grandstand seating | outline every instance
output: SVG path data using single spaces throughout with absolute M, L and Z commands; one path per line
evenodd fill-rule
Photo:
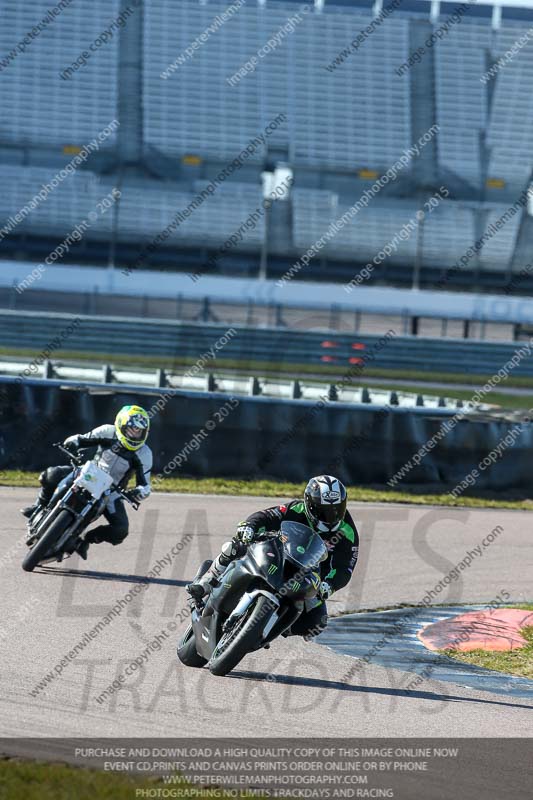
M 499 270 L 504 271 L 512 266 L 512 258 L 517 240 L 521 216 L 519 212 L 507 220 L 500 230 L 485 243 L 480 253 L 479 261 L 481 269 L 494 271 Z M 491 230 L 491 226 L 496 225 L 497 221 L 507 210 L 507 206 L 499 206 L 488 210 L 485 220 L 485 228 Z
M 110 236 L 112 221 L 112 211 L 99 209 L 98 203 L 114 188 L 113 180 L 85 171 L 78 171 L 66 179 L 27 215 L 23 212 L 24 219 L 19 225 L 19 233 L 31 231 L 43 234 L 64 237 L 93 212 L 97 214 L 83 238 Z M 176 214 L 186 208 L 204 189 L 206 181 L 197 181 L 193 192 L 167 184 L 163 190 L 157 181 L 137 181 L 125 181 L 122 187 L 118 230 L 119 240 L 142 242 L 154 238 L 176 218 Z M 221 244 L 238 229 L 256 209 L 260 208 L 261 194 L 259 187 L 251 184 L 220 185 L 213 196 L 204 195 L 207 199 L 187 218 L 178 221 L 176 228 L 169 231 L 168 243 L 183 242 Z M 0 165 L 0 179 L 3 189 L 0 195 L 0 218 L 7 218 L 16 210 L 23 209 L 52 178 L 56 171 L 47 168 Z M 251 220 L 249 229 L 242 229 L 242 240 L 235 246 L 260 245 L 264 235 L 264 215 Z
M 444 201 L 430 214 L 425 217 L 424 223 L 423 240 L 422 263 L 437 267 L 445 268 L 450 266 L 462 257 L 465 253 L 476 241 L 475 218 L 475 211 L 461 203 L 449 201 Z
M 170 0 L 147 5 L 144 44 L 144 122 L 146 142 L 169 155 L 179 157 L 191 151 L 215 159 L 231 159 L 281 112 L 287 114 L 287 123 L 277 128 L 268 145 L 286 150 L 292 164 L 337 169 L 390 166 L 411 143 L 409 83 L 391 79 L 394 67 L 408 56 L 409 21 L 397 19 L 394 26 L 383 25 L 339 67 L 337 76 L 325 67 L 357 31 L 370 23 L 372 16 L 358 12 L 301 14 L 301 23 L 295 16 L 299 6 L 279 3 L 266 7 L 246 5 L 216 31 L 205 45 L 165 80 L 159 76 L 212 22 L 217 6 L 183 0 L 177 5 Z M 292 18 L 295 32 L 285 35 L 279 47 L 261 59 L 257 69 L 230 86 L 228 79 Z M 251 159 L 260 161 L 264 153 L 259 149 Z
M 230 248 L 258 250 L 264 238 L 264 215 L 261 211 L 261 193 L 256 185 L 233 182 L 219 186 L 213 196 L 205 195 L 205 199 L 190 216 L 179 219 L 166 240 L 169 245 L 196 244 L 220 246 L 259 209 L 248 229 L 241 228 L 242 239 Z M 390 263 L 411 268 L 416 254 L 417 234 L 415 229 L 404 239 L 399 238 L 399 231 L 410 221 L 414 222 L 419 207 L 414 201 L 383 201 L 375 199 L 340 230 L 323 251 L 324 256 L 333 255 L 371 262 L 384 246 L 396 237 L 396 251 L 387 259 Z M 206 186 L 206 181 L 195 181 L 194 191 L 185 191 L 182 186 L 137 180 L 123 183 L 118 222 L 118 241 L 147 242 L 165 230 Z M 425 266 L 446 268 L 463 255 L 475 242 L 508 208 L 504 205 L 472 207 L 459 202 L 442 201 L 438 208 L 425 217 L 422 255 Z M 98 207 L 98 202 L 113 189 L 113 181 L 88 172 L 78 172 L 63 181 L 58 188 L 20 223 L 19 232 L 32 232 L 63 237 Z M 294 247 L 303 252 L 325 233 L 330 223 L 338 220 L 351 207 L 334 193 L 326 191 L 294 189 L 292 198 Z M 0 197 L 0 215 L 7 218 L 16 209 L 22 209 L 53 176 L 49 169 L 0 165 L 0 178 L 4 190 Z M 490 270 L 505 270 L 509 268 L 517 237 L 520 215 L 516 213 L 485 245 L 479 254 L 479 267 Z M 84 238 L 100 238 L 111 235 L 112 213 L 108 211 L 94 218 Z
M 533 75 L 533 45 L 531 41 L 497 71 L 492 79 L 493 89 L 480 79 L 517 41 L 526 32 L 526 25 L 507 21 L 499 31 L 493 32 L 488 23 L 464 21 L 435 46 L 435 64 L 437 120 L 440 127 L 438 141 L 439 165 L 480 191 L 486 179 L 502 180 L 510 193 L 522 190 L 529 179 L 533 165 L 533 110 L 529 101 L 530 88 Z M 486 161 L 484 165 L 483 143 L 487 147 Z
M 449 35 L 437 42 L 435 49 L 436 111 L 439 126 L 438 149 L 439 165 L 479 190 L 483 181 L 480 146 L 481 134 L 487 123 L 487 108 L 486 89 L 479 79 L 486 69 L 485 51 L 490 41 L 490 26 L 467 22 L 456 26 Z
M 8 144 L 20 147 L 63 147 L 70 144 L 81 146 L 91 140 L 118 116 L 118 91 L 117 86 L 119 38 L 116 34 L 88 60 L 86 65 L 74 73 L 70 80 L 62 80 L 59 73 L 73 63 L 88 46 L 103 30 L 102 20 L 109 20 L 119 15 L 120 0 L 92 0 L 90 12 L 78 4 L 65 7 L 29 45 L 2 69 L 2 112 L 0 118 L 0 146 Z M 5 58 L 37 23 L 45 17 L 54 4 L 46 0 L 32 0 L 31 4 L 16 0 L 3 0 L 1 11 L 0 40 L 0 56 Z M 116 132 L 105 140 L 101 147 L 109 149 L 116 143 Z
M 420 105 L 434 100 L 426 95 L 434 87 L 438 179 L 451 189 L 451 197 L 425 218 L 422 243 L 422 267 L 447 268 L 460 258 L 514 201 L 529 179 L 533 161 L 533 108 L 528 98 L 533 70 L 533 46 L 531 42 L 498 71 L 490 86 L 479 79 L 527 30 L 527 23 L 505 20 L 501 31 L 492 31 L 489 20 L 464 18 L 425 54 L 423 89 L 418 68 L 399 76 L 394 71 L 410 57 L 415 21 L 420 35 L 431 25 L 418 14 L 397 9 L 359 47 L 333 69 L 334 59 L 371 20 L 370 12 L 327 4 L 320 13 L 310 2 L 308 14 L 288 1 L 243 4 L 164 80 L 161 76 L 228 6 L 227 0 L 151 0 L 142 9 L 143 37 L 133 38 L 128 70 L 142 64 L 142 96 L 126 96 L 120 70 L 118 32 L 66 81 L 59 76 L 103 30 L 103 22 L 120 14 L 120 0 L 93 0 L 91 15 L 75 3 L 65 8 L 27 48 L 7 63 L 4 58 L 49 9 L 49 0 L 35 0 L 30 4 L 4 0 L 0 33 L 2 112 L 0 120 L 0 225 L 27 204 L 61 167 L 54 159 L 71 157 L 65 145 L 83 146 L 120 115 L 122 142 L 142 141 L 145 164 L 121 177 L 122 197 L 116 213 L 98 214 L 84 238 L 106 240 L 116 220 L 118 243 L 138 245 L 158 236 L 206 185 L 207 179 L 229 163 L 282 112 L 287 118 L 245 161 L 253 167 L 237 171 L 168 235 L 167 245 L 176 248 L 200 245 L 218 249 L 262 202 L 259 176 L 267 155 L 272 163 L 286 161 L 295 171 L 291 204 L 276 204 L 270 225 L 269 252 L 291 259 L 314 243 L 358 198 L 366 185 L 359 171 L 366 167 L 368 176 L 379 176 L 413 144 L 421 129 Z M 323 249 L 324 258 L 344 262 L 368 263 L 396 235 L 398 248 L 386 261 L 409 275 L 416 255 L 417 233 L 398 241 L 398 233 L 424 202 L 413 199 L 418 188 L 433 184 L 431 171 L 416 175 L 408 168 Z M 66 179 L 16 227 L 16 234 L 65 237 L 117 183 L 110 161 L 87 164 Z M 489 240 L 467 268 L 493 275 L 519 269 L 515 251 L 520 231 L 520 252 L 528 253 L 529 229 L 521 224 L 522 214 L 516 214 Z M 278 47 L 260 59 L 256 70 L 229 85 L 229 79 L 292 19 L 293 32 L 284 34 Z M 234 248 L 258 253 L 266 233 L 263 213 Z M 197 168 L 187 170 L 179 163 L 187 155 L 199 155 Z M 502 188 L 486 193 L 486 178 L 501 179 Z M 115 132 L 100 147 L 110 152 L 118 145 Z M 127 113 L 128 102 L 135 106 L 135 113 Z M 434 159 L 430 146 L 423 157 Z
M 261 202 L 261 192 L 259 187 L 251 184 L 242 184 L 220 185 L 212 196 L 204 195 L 207 199 L 202 202 L 189 217 L 177 220 L 177 227 L 169 231 L 168 243 L 198 244 L 215 246 L 220 245 L 240 228 Z M 206 181 L 197 181 L 194 193 L 167 186 L 163 189 L 155 182 L 140 184 L 124 185 L 120 206 L 119 239 L 141 241 L 154 238 L 175 220 L 177 213 L 184 210 L 205 186 Z M 264 237 L 264 217 L 260 216 L 253 227 L 241 230 L 242 239 L 234 247 L 259 246 Z
M 498 71 L 497 75 L 488 128 L 487 142 L 491 150 L 489 165 L 489 176 L 503 179 L 511 186 L 521 190 L 530 178 L 533 165 L 533 109 L 530 99 L 533 76 L 533 44 L 531 40 Z M 526 25 L 513 25 L 504 27 L 496 36 L 495 60 L 502 57 L 525 32 Z
M 23 220 L 18 224 L 17 233 L 32 232 L 64 238 L 93 211 L 96 215 L 85 236 L 90 238 L 109 235 L 111 231 L 111 212 L 100 213 L 97 204 L 101 200 L 113 189 L 113 183 L 108 179 L 102 179 L 94 173 L 80 170 L 68 176 L 42 200 L 36 196 L 54 177 L 59 170 L 42 167 L 24 167 L 0 164 L 0 180 L 2 187 L 0 194 L 0 219 L 6 219 L 20 210 Z M 29 210 L 35 197 L 35 209 Z
M 416 214 L 420 207 L 413 201 L 380 201 L 375 199 L 368 207 L 363 209 L 335 235 L 329 248 L 329 253 L 357 254 L 357 261 L 372 261 L 387 243 L 395 239 L 396 249 L 388 259 L 388 263 L 412 267 L 417 247 L 417 229 L 409 228 L 412 232 L 404 239 L 399 238 L 399 233 L 408 222 L 416 223 Z M 504 205 L 474 207 L 460 202 L 442 201 L 436 209 L 425 217 L 422 244 L 422 259 L 425 266 L 446 268 L 462 257 L 481 235 L 504 214 L 508 207 Z M 295 245 L 303 251 L 312 245 L 327 229 L 330 223 L 340 219 L 350 206 L 340 204 L 337 196 L 331 192 L 295 190 L 293 196 Z M 520 215 L 516 214 L 487 240 L 479 255 L 480 267 L 493 270 L 505 270 L 509 267 L 517 237 Z M 328 254 L 328 244 L 323 253 Z
M 362 210 L 335 235 L 331 244 L 324 248 L 324 255 L 340 251 L 347 255 L 357 253 L 357 261 L 370 261 L 410 218 L 416 214 L 417 208 L 413 202 L 399 202 L 385 207 L 374 203 Z M 332 193 L 326 192 L 295 190 L 293 197 L 294 221 L 294 243 L 302 252 L 312 245 L 327 230 L 330 223 L 340 218 L 348 209 L 348 205 L 339 205 L 337 196 Z M 399 243 L 398 251 L 391 258 L 391 263 L 412 263 L 416 249 L 416 235 Z

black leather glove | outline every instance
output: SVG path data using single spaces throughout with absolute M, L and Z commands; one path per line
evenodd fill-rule
M 71 436 L 67 437 L 63 443 L 63 447 L 71 453 L 76 455 L 79 447 L 78 440 L 78 436 Z

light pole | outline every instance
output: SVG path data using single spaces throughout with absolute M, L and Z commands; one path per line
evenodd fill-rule
M 419 210 L 416 215 L 418 221 L 417 240 L 413 274 L 412 289 L 417 291 L 420 287 L 420 277 L 423 248 L 423 237 L 425 214 L 422 210 Z
M 264 231 L 263 240 L 261 248 L 260 260 L 259 277 L 260 280 L 267 280 L 268 248 L 268 237 L 269 233 L 270 211 L 272 200 L 266 196 L 264 196 L 263 205 L 265 211 L 264 224 Z
M 267 279 L 268 256 L 268 246 L 271 223 L 272 204 L 276 201 L 288 201 L 290 196 L 290 190 L 293 180 L 293 173 L 291 168 L 286 164 L 280 161 L 273 170 L 265 169 L 262 173 L 261 177 L 262 181 L 262 194 L 263 198 L 262 205 L 265 211 L 264 220 L 264 234 L 261 248 L 259 272 L 259 279 L 263 281 Z

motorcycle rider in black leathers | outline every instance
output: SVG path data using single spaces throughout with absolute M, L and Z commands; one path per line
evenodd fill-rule
M 349 582 L 358 559 L 359 536 L 353 520 L 347 509 L 347 495 L 345 487 L 336 477 L 320 474 L 309 481 L 305 490 L 303 501 L 296 500 L 253 513 L 244 521 L 239 524 L 235 537 L 223 545 L 222 551 L 205 574 L 186 588 L 196 603 L 201 603 L 221 577 L 228 565 L 236 558 L 243 556 L 248 545 L 265 532 L 279 531 L 283 521 L 295 521 L 309 526 L 323 538 L 330 555 L 320 566 L 321 581 L 317 603 L 301 615 L 291 627 L 289 635 L 299 635 L 309 640 L 324 630 L 328 620 L 326 601 L 334 592 L 342 588 Z
M 150 420 L 148 413 L 142 407 L 131 405 L 122 408 L 118 413 L 114 424 L 106 424 L 98 427 L 85 434 L 78 434 L 67 438 L 64 443 L 65 448 L 73 452 L 84 448 L 97 447 L 95 462 L 112 476 L 115 484 L 122 489 L 126 487 L 131 477 L 135 477 L 136 487 L 127 493 L 132 500 L 140 501 L 151 494 L 150 476 L 153 462 L 152 452 L 146 443 L 149 434 Z M 78 541 L 77 552 L 85 561 L 90 543 L 108 542 L 115 545 L 124 541 L 129 531 L 128 515 L 119 493 L 113 492 L 108 499 L 103 515 L 107 522 L 85 532 Z M 57 487 L 63 480 L 65 490 L 72 482 L 74 475 L 71 466 L 48 467 L 40 476 L 41 491 L 35 504 L 21 511 L 28 519 L 39 509 L 48 505 Z

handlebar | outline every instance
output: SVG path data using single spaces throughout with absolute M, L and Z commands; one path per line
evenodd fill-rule
M 270 532 L 265 532 L 257 536 L 254 540 L 256 542 L 272 540 L 280 538 L 280 531 L 268 531 Z
M 132 506 L 136 512 L 140 507 L 140 502 L 133 500 L 129 497 L 127 492 L 125 492 L 119 488 L 113 486 L 113 487 L 127 503 Z
M 64 447 L 63 443 L 54 443 L 53 446 L 56 447 L 68 456 L 70 461 L 77 466 L 81 466 L 83 460 L 79 456 L 73 453 L 68 449 Z
M 136 512 L 140 507 L 140 502 L 131 499 L 126 492 L 121 489 L 118 485 L 113 483 L 109 489 L 119 494 L 123 500 L 125 500 Z M 73 453 L 68 449 L 64 447 L 63 443 L 54 443 L 53 446 L 57 448 L 68 456 L 72 464 L 77 467 L 81 466 L 83 463 L 83 459 L 79 456 Z

